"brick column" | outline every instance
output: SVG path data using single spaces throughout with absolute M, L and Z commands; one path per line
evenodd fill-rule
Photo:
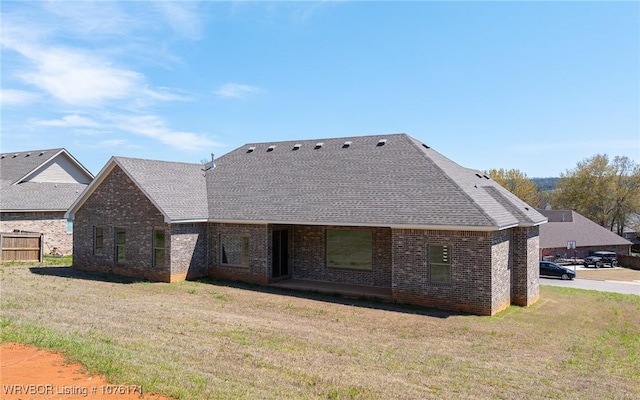
M 539 226 L 524 228 L 515 228 L 513 231 L 513 269 L 512 304 L 523 306 L 528 306 L 534 303 L 539 299 Z

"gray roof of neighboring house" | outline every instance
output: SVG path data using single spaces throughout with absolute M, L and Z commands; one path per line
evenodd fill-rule
M 74 168 L 89 179 L 94 177 L 62 147 L 53 149 L 33 150 L 28 151 L 3 153 L 0 156 L 0 210 L 4 212 L 49 211 L 65 211 L 80 195 L 88 185 L 81 183 L 57 182 L 29 182 L 29 177 L 46 169 L 50 160 L 61 161 L 56 157 L 64 157 L 70 164 Z
M 65 149 L 61 148 L 56 148 L 54 149 L 34 150 L 30 151 L 3 153 L 0 156 L 0 187 L 3 188 L 17 183 L 26 176 L 44 164 Z
M 83 184 L 63 183 L 40 183 L 26 182 L 21 184 L 2 188 L 0 191 L 0 210 L 5 212 L 10 211 L 16 212 L 37 211 L 66 211 L 81 194 L 86 189 L 87 185 Z
M 209 218 L 213 221 L 396 226 L 441 229 L 494 230 L 517 226 L 531 226 L 547 222 L 545 217 L 480 172 L 462 167 L 404 133 L 371 136 L 248 144 L 217 159 L 215 168 L 207 173 Z
M 549 222 L 540 227 L 540 248 L 561 248 L 566 247 L 569 241 L 575 241 L 577 247 L 603 246 L 616 245 L 631 245 L 632 243 L 574 211 L 570 210 L 539 210 L 543 215 L 547 216 Z
M 112 157 L 107 164 L 88 188 L 86 193 L 72 206 L 69 212 L 73 214 L 100 184 L 117 164 L 138 187 L 165 216 L 167 222 L 198 220 L 206 220 L 208 216 L 205 179 L 201 164 L 195 164 L 120 157 Z

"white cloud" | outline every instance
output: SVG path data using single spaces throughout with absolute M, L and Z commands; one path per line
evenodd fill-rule
M 245 98 L 247 95 L 259 92 L 262 90 L 257 87 L 243 84 L 228 83 L 219 87 L 214 93 L 220 97 L 227 98 Z
M 34 124 L 42 126 L 61 127 L 86 128 L 98 128 L 103 126 L 102 124 L 95 121 L 89 118 L 83 117 L 79 115 L 74 114 L 72 115 L 68 115 L 56 120 L 38 120 L 34 121 Z
M 194 2 L 161 1 L 154 4 L 157 10 L 165 19 L 174 31 L 187 38 L 194 40 L 201 39 L 204 27 L 203 13 L 198 11 L 199 4 Z
M 9 106 L 14 105 L 18 106 L 31 104 L 39 98 L 39 95 L 35 93 L 27 91 L 14 89 L 0 89 L 0 104 L 3 106 Z
M 58 48 L 54 49 L 27 51 L 22 53 L 36 65 L 35 69 L 18 75 L 26 82 L 38 87 L 60 100 L 71 105 L 86 106 L 99 106 L 105 101 L 129 98 L 136 93 L 136 89 L 142 87 L 143 75 L 133 71 L 112 66 L 109 62 L 76 50 Z
M 0 42 L 3 56 L 10 53 L 12 65 L 3 67 L 4 81 L 15 81 L 16 85 L 29 84 L 35 91 L 7 89 L 0 92 L 3 104 L 28 104 L 40 97 L 58 101 L 48 104 L 47 114 L 63 110 L 59 118 L 45 119 L 50 117 L 26 120 L 25 126 L 67 128 L 79 135 L 92 135 L 96 138 L 92 143 L 99 146 L 136 146 L 130 134 L 146 137 L 176 149 L 200 151 L 203 147 L 222 146 L 203 134 L 170 129 L 165 119 L 148 111 L 160 102 L 191 101 L 192 96 L 181 91 L 151 84 L 146 75 L 126 61 L 132 59 L 157 65 L 159 57 L 166 59 L 165 48 L 158 45 L 157 34 L 170 30 L 190 39 L 197 39 L 203 33 L 203 16 L 197 12 L 200 5 L 168 2 L 156 4 L 144 2 L 117 3 L 97 1 L 76 3 L 54 2 L 37 3 L 29 7 L 15 7 L 2 14 Z M 138 48 L 150 49 L 140 58 L 134 50 Z M 246 93 L 256 89 L 247 86 L 236 90 Z M 115 139 L 114 134 L 125 137 L 129 134 L 129 139 Z M 110 139 L 101 141 L 99 136 L 107 134 Z M 158 51 L 164 55 L 148 60 Z
M 108 139 L 110 140 L 105 140 L 101 141 L 98 143 L 98 147 L 121 147 L 127 145 L 127 147 L 131 147 L 128 143 L 128 139 Z
M 207 147 L 220 147 L 222 144 L 215 142 L 203 135 L 190 132 L 178 131 L 173 130 L 167 127 L 165 122 L 161 117 L 154 115 L 142 115 L 140 116 L 114 116 L 113 119 L 114 124 L 118 129 L 155 139 L 165 144 L 181 150 L 200 150 Z

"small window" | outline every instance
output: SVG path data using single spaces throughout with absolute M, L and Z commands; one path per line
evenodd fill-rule
M 165 259 L 166 251 L 165 230 L 155 230 L 153 234 L 153 267 L 162 267 L 166 266 L 166 257 Z
M 94 255 L 100 255 L 104 254 L 104 240 L 103 227 L 99 227 L 98 226 L 94 227 Z
M 220 241 L 221 243 L 221 264 L 240 266 L 249 266 L 250 262 L 249 245 L 250 241 L 248 236 L 222 236 Z
M 121 263 L 125 262 L 126 246 L 126 232 L 125 228 L 115 228 L 116 256 L 116 263 Z
M 326 239 L 326 260 L 328 268 L 354 269 L 357 270 L 372 270 L 372 235 L 370 231 L 350 230 L 327 230 Z
M 68 218 L 66 222 L 66 232 L 69 233 L 73 233 L 73 220 L 70 218 Z
M 450 246 L 444 245 L 431 245 L 428 247 L 429 271 L 429 279 L 431 283 L 451 283 L 451 269 Z

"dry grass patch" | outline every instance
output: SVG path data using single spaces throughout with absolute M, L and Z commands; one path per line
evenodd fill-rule
M 183 399 L 264 398 L 328 399 L 505 398 L 533 399 L 544 398 L 639 398 L 640 390 L 640 296 L 619 295 L 542 286 L 540 302 L 529 308 L 512 307 L 494 317 L 469 316 L 418 308 L 261 288 L 248 285 L 208 281 L 171 284 L 142 282 L 59 267 L 33 269 L 20 265 L 2 268 L 2 339 L 62 350 L 66 355 L 114 381 L 141 384 L 144 389 Z
M 576 277 L 580 279 L 601 280 L 635 281 L 640 281 L 640 270 L 635 270 L 627 268 L 618 268 L 614 269 L 604 268 L 588 270 L 578 270 Z

